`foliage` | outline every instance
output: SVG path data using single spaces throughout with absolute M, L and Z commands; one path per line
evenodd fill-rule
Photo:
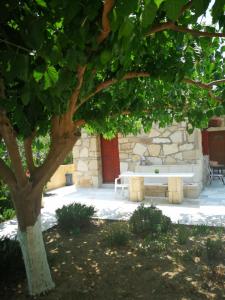
M 146 255 L 150 255 L 154 254 L 161 253 L 168 250 L 169 247 L 170 249 L 170 237 L 166 235 L 160 234 L 161 235 L 154 236 L 154 237 L 150 235 L 144 238 L 144 239 L 138 246 L 138 250 L 141 254 Z
M 73 162 L 73 156 L 72 151 L 71 154 L 70 152 L 64 160 L 63 164 L 67 165 L 68 164 L 72 164 Z
M 92 97 L 79 110 L 75 119 L 84 119 L 93 130 L 115 133 L 119 129 L 124 132 L 137 131 L 136 125 L 140 119 L 146 129 L 156 119 L 163 126 L 175 120 L 187 118 L 195 126 L 203 126 L 211 115 L 225 112 L 222 106 L 208 96 L 208 91 L 199 91 L 195 87 L 187 89 L 181 80 L 186 76 L 199 80 L 219 79 L 223 73 L 223 46 L 218 38 L 211 39 L 209 48 L 209 39 L 170 30 L 148 35 L 152 28 L 164 22 L 179 19 L 179 24 L 198 30 L 216 32 L 215 25 L 222 30 L 225 22 L 223 14 L 224 8 L 222 1 L 216 1 L 212 8 L 213 23 L 210 27 L 197 22 L 198 17 L 204 14 L 210 2 L 195 0 L 189 10 L 180 13 L 182 7 L 187 1 L 176 1 L 171 5 L 171 0 L 138 2 L 139 1 L 123 1 L 116 3 L 109 15 L 110 27 L 110 37 L 103 43 L 97 43 L 101 28 L 102 1 L 79 0 L 74 3 L 68 0 L 63 2 L 57 1 L 30 1 L 20 2 L 2 1 L 0 9 L 1 13 L 1 32 L 2 40 L 0 46 L 0 70 L 5 82 L 6 92 L 6 100 L 1 100 L 0 105 L 4 107 L 21 135 L 27 135 L 36 129 L 36 135 L 48 132 L 50 123 L 50 116 L 63 114 L 68 108 L 68 102 L 72 91 L 77 82 L 76 71 L 78 66 L 87 66 L 80 97 L 80 101 L 90 95 L 98 84 L 110 78 L 120 79 L 129 71 L 143 71 L 151 73 L 151 79 L 137 78 L 126 81 L 122 81 Z M 130 119 L 120 113 L 125 110 L 132 111 Z M 221 94 L 224 90 L 218 86 L 216 93 Z M 146 107 L 149 111 L 146 115 Z
M 1 222 L 14 218 L 16 214 L 14 209 L 10 208 L 6 209 L 5 208 L 2 212 L 1 214 L 0 212 L 0 222 Z
M 177 236 L 177 240 L 180 245 L 185 245 L 188 240 L 191 234 L 191 228 L 188 227 L 184 225 L 179 225 L 178 230 Z
M 138 234 L 142 235 L 146 235 L 150 234 L 152 235 L 156 235 L 160 233 L 164 233 L 168 232 L 171 228 L 171 221 L 169 217 L 163 215 L 161 210 L 160 210 L 153 206 L 149 207 L 145 207 L 144 205 L 140 205 L 134 212 L 131 217 L 129 221 L 130 228 L 132 232 Z
M 96 209 L 92 206 L 87 206 L 83 204 L 78 203 L 74 203 L 69 205 L 65 205 L 61 208 L 56 210 L 56 216 L 58 223 L 59 227 L 63 230 L 67 232 L 72 232 L 79 233 L 79 231 L 90 224 L 91 218 L 94 214 Z
M 105 241 L 107 245 L 111 247 L 118 246 L 124 246 L 128 243 L 130 236 L 129 228 L 127 224 L 123 222 L 119 221 L 109 225 L 106 230 L 106 231 L 103 236 L 103 240 Z
M 0 222 L 7 221 L 5 220 L 12 219 L 15 215 L 15 211 L 13 207 L 12 201 L 10 195 L 8 187 L 4 183 L 0 181 Z
M 13 272 L 15 272 L 22 271 L 24 274 L 25 270 L 24 269 L 22 255 L 18 241 L 14 239 L 14 240 L 7 237 L 2 237 L 0 240 L 0 279 L 3 280 L 6 276 L 11 276 Z
M 199 224 L 201 225 L 197 225 L 193 226 L 192 233 L 195 235 L 205 235 L 209 234 L 210 230 L 210 227 L 209 226 L 204 224 Z
M 215 260 L 223 256 L 224 254 L 224 245 L 221 239 L 222 238 L 214 239 L 216 240 L 208 238 L 206 242 L 206 253 L 209 260 Z

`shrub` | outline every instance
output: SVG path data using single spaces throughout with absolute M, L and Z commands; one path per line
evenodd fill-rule
M 177 240 L 180 245 L 182 245 L 186 244 L 187 241 L 190 235 L 190 230 L 187 226 L 183 225 L 179 225 L 178 230 L 177 236 Z
M 15 211 L 13 207 L 13 204 L 10 197 L 9 191 L 6 185 L 4 185 L 1 181 L 0 184 L 0 222 L 2 222 L 12 218 L 15 216 Z
M 10 208 L 9 209 L 5 209 L 1 212 L 3 213 L 0 213 L 0 222 L 1 222 L 14 218 L 16 214 L 15 215 L 15 210 Z
M 213 239 L 208 238 L 206 242 L 206 253 L 209 260 L 217 259 L 221 257 L 223 255 L 224 249 L 222 240 L 220 238 L 216 240 L 211 240 Z
M 206 235 L 210 233 L 210 227 L 208 225 L 202 224 L 201 225 L 197 225 L 193 226 L 193 230 L 192 230 L 194 235 Z
M 169 247 L 170 249 L 170 239 L 165 235 L 161 235 L 156 239 L 152 239 L 152 236 L 149 236 L 144 239 L 143 242 L 139 243 L 138 248 L 140 249 L 138 249 L 141 254 L 147 255 L 151 255 L 157 253 L 161 253 L 168 250 Z
M 56 210 L 56 215 L 59 227 L 65 231 L 70 232 L 78 232 L 83 228 L 89 225 L 90 223 L 91 217 L 95 214 L 95 210 L 93 206 L 87 206 L 83 204 L 75 203 L 65 206 L 65 205 L 61 208 Z
M 20 271 L 24 273 L 25 275 L 24 265 L 21 252 L 19 243 L 18 241 L 14 239 L 12 240 L 7 237 L 4 237 L 0 238 L 0 279 L 2 280 L 12 273 L 16 273 Z
M 124 246 L 128 243 L 130 236 L 129 228 L 127 224 L 123 222 L 119 221 L 114 223 L 113 223 L 108 226 L 107 230 L 104 234 L 103 239 L 107 244 L 108 245 L 112 247 L 113 246 Z
M 167 217 L 162 214 L 162 211 L 153 206 L 149 207 L 145 207 L 144 205 L 140 205 L 134 212 L 131 217 L 129 221 L 129 224 L 132 232 L 138 234 L 144 235 L 148 234 L 152 234 L 165 233 L 170 230 L 172 224 L 170 218 Z

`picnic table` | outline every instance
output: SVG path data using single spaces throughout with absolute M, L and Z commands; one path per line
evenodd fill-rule
M 168 197 L 169 203 L 181 203 L 183 200 L 183 178 L 192 178 L 194 175 L 194 173 L 183 173 L 179 172 L 173 173 L 160 173 L 162 172 L 157 173 L 135 172 L 124 172 L 119 175 L 120 178 L 128 178 L 129 180 L 129 184 L 128 188 L 129 192 L 129 199 L 132 201 L 140 201 L 144 200 L 144 178 L 168 178 Z

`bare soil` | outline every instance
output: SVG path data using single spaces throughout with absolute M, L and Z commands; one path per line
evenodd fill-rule
M 90 227 L 79 234 L 65 234 L 57 226 L 44 233 L 44 238 L 54 281 L 56 285 L 55 289 L 47 294 L 34 298 L 38 300 L 106 300 L 131 299 L 158 300 L 184 300 L 225 299 L 225 249 L 210 260 L 207 255 L 206 244 L 206 238 L 217 239 L 219 234 L 224 246 L 224 230 L 218 233 L 218 229 L 211 229 L 209 233 L 194 234 L 193 227 L 188 227 L 190 235 L 186 242 L 180 246 L 178 234 L 178 224 L 171 233 L 154 241 L 132 235 L 127 246 L 120 247 L 109 247 L 103 238 L 111 223 L 110 221 L 94 221 Z M 11 277 L 0 283 L 0 299 L 19 300 L 32 299 L 27 294 L 26 280 L 21 270 L 15 270 Z

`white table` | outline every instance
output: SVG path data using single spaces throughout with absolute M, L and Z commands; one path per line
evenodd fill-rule
M 194 175 L 194 173 L 178 173 L 180 172 L 172 173 L 154 173 L 127 172 L 120 174 L 119 178 L 129 178 L 129 199 L 132 201 L 142 201 L 144 198 L 144 178 L 168 178 L 168 198 L 170 203 L 181 203 L 183 199 L 183 178 L 192 178 Z

